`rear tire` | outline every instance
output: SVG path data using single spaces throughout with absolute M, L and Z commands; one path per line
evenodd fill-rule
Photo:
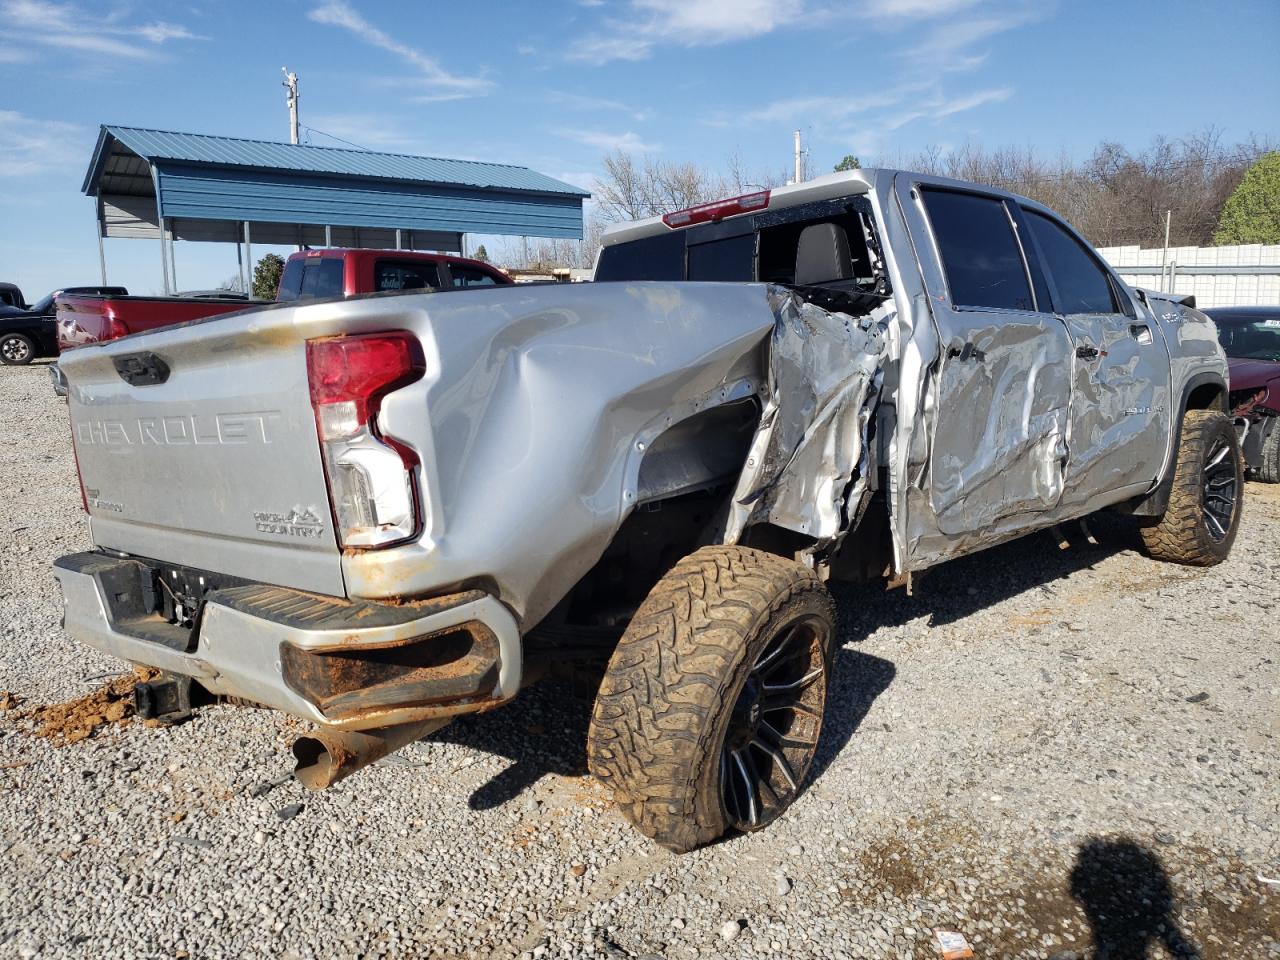
M 1270 434 L 1266 437 L 1261 450 L 1261 466 L 1254 472 L 1257 480 L 1266 483 L 1280 483 L 1280 423 L 1276 423 L 1272 417 Z
M 36 353 L 33 341 L 25 335 L 14 333 L 8 333 L 0 337 L 0 361 L 7 365 L 24 365 L 30 363 Z
M 1238 530 L 1242 509 L 1243 485 L 1243 466 L 1237 434 L 1231 420 L 1218 410 L 1193 410 L 1185 412 L 1169 503 L 1163 516 L 1145 525 L 1141 531 L 1147 554 L 1157 559 L 1188 565 L 1205 566 L 1216 565 L 1227 558 Z
M 622 811 L 639 830 L 674 852 L 685 852 L 714 839 L 730 828 L 757 830 L 778 818 L 798 795 L 813 760 L 820 732 L 833 646 L 835 604 L 814 572 L 802 564 L 760 551 L 736 546 L 709 546 L 690 554 L 661 579 L 643 602 L 615 650 L 598 692 L 587 741 L 590 771 L 614 791 Z

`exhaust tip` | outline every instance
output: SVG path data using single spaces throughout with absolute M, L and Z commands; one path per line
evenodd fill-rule
M 337 764 L 325 743 L 318 738 L 310 737 L 302 737 L 294 742 L 291 749 L 296 761 L 294 773 L 298 780 L 309 789 L 319 791 L 331 786 L 336 780 Z

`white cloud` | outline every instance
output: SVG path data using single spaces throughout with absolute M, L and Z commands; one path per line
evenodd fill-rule
M 620 100 L 559 90 L 548 90 L 540 97 L 546 103 L 568 109 L 586 112 L 599 111 L 626 114 L 639 123 L 651 118 L 651 111 L 633 107 Z
M 915 20 L 932 18 L 946 15 L 975 5 L 980 0 L 867 0 L 863 9 L 872 16 L 883 19 L 906 19 Z
M 661 151 L 661 145 L 647 142 L 634 132 L 614 133 L 602 131 L 566 128 L 558 128 L 553 131 L 556 135 L 594 148 L 604 152 L 621 151 L 631 153 L 651 153 Z
M 689 47 L 708 46 L 754 38 L 791 24 L 802 25 L 803 0 L 631 0 L 625 18 L 611 18 L 605 21 L 605 31 L 581 38 L 570 45 L 568 58 L 598 65 L 614 60 L 643 60 L 651 55 L 655 46 L 666 45 Z
M 1013 89 L 1008 87 L 983 90 L 957 97 L 949 98 L 937 96 L 921 103 L 916 108 L 901 113 L 887 121 L 884 126 L 887 131 L 893 131 L 921 119 L 940 119 L 973 109 L 986 104 L 1005 101 L 1013 95 Z
M 82 130 L 74 124 L 55 120 L 41 120 L 28 117 L 16 111 L 0 109 L 0 129 L 5 129 L 5 136 L 0 139 L 0 176 L 13 177 L 43 173 L 54 167 L 63 166 L 83 160 L 85 147 L 83 143 Z
M 70 3 L 56 3 L 49 0 L 0 0 L 0 27 L 17 44 L 33 44 L 88 53 L 98 53 L 125 59 L 145 60 L 157 58 L 160 48 L 169 41 L 204 39 L 182 26 L 160 21 L 148 23 L 130 23 L 118 15 L 99 16 Z M 6 57 L 4 62 L 19 62 Z
M 925 33 L 919 41 L 901 51 L 900 55 L 916 68 L 942 72 L 956 72 L 973 69 L 986 61 L 986 52 L 975 52 L 973 48 L 999 34 L 1022 26 L 1036 18 L 1037 14 L 1029 8 L 1006 10 L 997 15 L 964 17 L 935 26 Z
M 415 69 L 421 82 L 434 89 L 426 96 L 449 99 L 483 95 L 492 90 L 493 82 L 483 76 L 456 74 L 447 70 L 433 57 L 393 37 L 368 21 L 343 0 L 328 0 L 308 13 L 309 19 L 322 24 L 342 28 L 367 43 L 397 56 Z

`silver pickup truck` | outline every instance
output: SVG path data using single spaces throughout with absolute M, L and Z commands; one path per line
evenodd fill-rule
M 1189 304 L 1127 287 L 1066 223 L 1039 204 L 986 187 L 889 170 L 858 170 L 621 225 L 606 234 L 593 283 L 387 295 L 256 309 L 71 350 L 63 356 L 75 450 L 96 550 L 57 560 L 69 634 L 103 651 L 163 672 L 137 692 L 143 715 L 181 718 L 202 692 L 267 705 L 313 722 L 318 730 L 294 745 L 300 778 L 319 789 L 459 715 L 499 707 L 548 670 L 578 661 L 602 665 L 586 755 L 639 829 L 671 849 L 688 850 L 731 829 L 756 830 L 781 815 L 803 787 L 820 735 L 836 638 L 828 578 L 900 583 L 927 567 L 1105 507 L 1136 515 L 1153 557 L 1196 565 L 1225 559 L 1239 524 L 1243 486 L 1237 434 L 1225 411 L 1227 367 L 1211 322 Z

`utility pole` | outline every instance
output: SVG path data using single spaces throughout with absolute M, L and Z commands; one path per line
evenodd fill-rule
M 794 182 L 798 184 L 803 181 L 803 156 L 801 138 L 801 130 L 797 129 L 794 133 Z
M 289 72 L 286 67 L 281 67 L 285 78 L 282 84 L 288 90 L 287 103 L 290 113 L 290 121 L 291 143 L 295 145 L 299 143 L 298 85 L 298 78 L 296 74 Z

